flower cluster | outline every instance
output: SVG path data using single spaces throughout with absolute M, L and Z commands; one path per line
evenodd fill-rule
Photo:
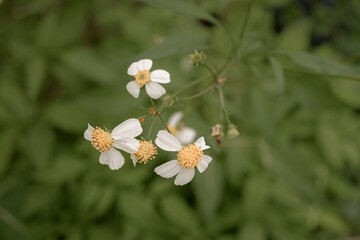
M 146 164 L 150 160 L 155 159 L 158 153 L 157 147 L 165 151 L 177 152 L 177 156 L 175 160 L 171 160 L 155 168 L 155 173 L 165 178 L 169 178 L 176 175 L 175 181 L 175 185 L 184 185 L 190 182 L 193 178 L 195 174 L 195 166 L 201 174 L 208 166 L 212 159 L 210 156 L 204 155 L 203 151 L 210 148 L 205 142 L 204 137 L 201 137 L 194 141 L 196 134 L 195 130 L 184 125 L 181 121 L 184 115 L 183 112 L 176 112 L 171 116 L 167 122 L 164 122 L 152 99 L 158 99 L 166 93 L 165 88 L 159 84 L 170 83 L 170 74 L 166 71 L 161 69 L 150 71 L 152 67 L 152 60 L 148 59 L 144 59 L 137 62 L 132 63 L 128 69 L 127 73 L 136 79 L 126 84 L 126 88 L 133 97 L 138 98 L 140 93 L 140 89 L 145 85 L 145 90 L 151 101 L 152 105 L 150 113 L 146 116 L 160 117 L 167 131 L 163 130 L 159 130 L 155 141 L 156 147 L 151 140 L 144 137 L 137 139 L 142 133 L 143 129 L 141 125 L 145 118 L 132 118 L 125 121 L 116 126 L 111 132 L 98 127 L 93 127 L 89 124 L 84 134 L 84 138 L 89 141 L 94 148 L 100 152 L 99 162 L 104 165 L 108 165 L 111 170 L 118 170 L 124 165 L 125 160 L 119 149 L 129 154 L 134 166 L 138 163 Z

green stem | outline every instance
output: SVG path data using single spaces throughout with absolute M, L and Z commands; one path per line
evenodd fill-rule
M 248 5 L 246 10 L 245 17 L 244 21 L 241 27 L 237 43 L 235 46 L 235 50 L 237 50 L 240 45 L 242 44 L 243 40 L 243 39 L 248 22 L 249 21 L 250 13 L 252 6 L 255 0 L 250 0 L 249 4 Z M 234 53 L 235 55 L 237 51 L 234 51 Z
M 139 117 L 136 119 L 141 120 L 143 118 L 145 118 L 153 114 L 149 113 L 147 114 Z
M 27 231 L 26 226 L 12 214 L 4 208 L 1 205 L 0 207 L 0 219 L 10 226 L 11 227 L 16 231 L 22 234 L 25 234 Z
M 155 117 L 153 117 L 151 123 L 150 128 L 147 135 L 147 139 L 149 139 L 150 134 L 153 128 Z
M 206 79 L 207 79 L 207 76 L 203 76 L 201 77 L 200 77 L 197 79 L 191 82 L 187 85 L 183 87 L 177 91 L 173 94 L 170 96 L 173 98 L 180 94 L 180 93 L 193 86 L 201 82 Z
M 231 122 L 229 117 L 228 114 L 227 110 L 225 106 L 225 101 L 224 96 L 221 85 L 217 85 L 217 87 L 219 95 L 221 111 L 220 112 L 220 121 L 221 123 L 223 116 L 223 112 L 225 116 L 225 118 L 228 124 L 232 123 Z
M 168 132 L 171 133 L 169 129 L 170 128 L 168 128 L 166 123 L 162 117 L 161 113 L 157 111 L 157 110 L 156 106 L 152 98 L 150 96 L 149 99 L 150 97 L 150 101 L 152 105 L 152 106 L 156 112 L 157 116 L 159 116 L 160 119 Z
M 180 98 L 181 101 L 186 100 L 190 100 L 198 97 L 202 95 L 207 93 L 209 90 L 213 88 L 215 84 L 210 85 L 208 88 L 207 88 L 204 90 L 198 93 L 191 96 L 186 97 L 182 98 Z
M 208 66 L 205 64 L 202 65 L 210 72 L 210 73 L 213 77 L 216 84 L 217 84 L 217 76 L 215 72 Z

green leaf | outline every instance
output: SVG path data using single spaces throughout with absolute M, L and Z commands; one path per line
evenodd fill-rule
M 16 127 L 8 127 L 6 128 L 1 130 L 0 133 L 0 174 L 4 172 L 6 170 L 11 158 L 17 147 L 16 143 L 19 133 L 18 128 Z
M 116 195 L 116 189 L 111 185 L 90 184 L 92 185 L 87 185 L 83 188 L 83 192 L 81 194 L 80 208 L 81 214 L 87 216 L 96 217 L 104 215 L 110 208 L 114 202 Z M 82 161 L 82 169 L 84 165 L 84 161 Z
M 48 125 L 40 123 L 37 123 L 29 129 L 26 140 L 26 149 L 32 163 L 37 167 L 44 167 L 50 159 L 52 153 L 54 149 L 56 138 L 55 140 L 55 135 L 52 129 Z
M 177 33 L 169 37 L 167 40 L 160 44 L 136 56 L 129 61 L 133 61 L 139 59 L 148 58 L 155 59 L 164 57 L 172 55 L 176 53 L 185 51 L 187 52 L 191 52 L 197 49 L 205 49 L 206 47 L 204 39 L 201 36 L 200 38 L 196 37 L 192 34 L 183 32 L 181 33 Z
M 260 224 L 253 222 L 247 222 L 241 229 L 240 235 L 239 235 L 237 239 L 242 240 L 262 240 L 266 239 L 263 229 L 263 228 Z
M 172 195 L 165 197 L 161 202 L 161 208 L 163 213 L 168 220 L 175 225 L 184 230 L 190 230 L 190 229 L 194 231 L 199 227 L 199 222 L 197 217 L 194 213 L 193 209 L 180 197 L 176 195 Z
M 10 113 L 15 117 L 22 120 L 26 120 L 30 118 L 32 114 L 35 107 L 27 97 L 22 90 L 21 86 L 17 80 L 15 73 L 16 73 L 16 69 L 11 67 L 6 69 L 2 71 L 4 72 L 0 72 L 1 76 L 0 77 L 0 99 L 4 106 L 8 108 Z
M 118 199 L 118 206 L 120 210 L 127 219 L 135 224 L 148 231 L 159 231 L 165 233 L 170 230 L 166 227 L 168 225 L 163 221 L 158 214 L 153 200 L 148 195 L 146 196 L 143 194 L 135 192 L 128 192 L 122 191 Z
M 93 51 L 89 49 L 83 48 L 79 48 L 64 53 L 61 57 L 61 59 L 67 66 L 85 77 L 89 80 L 97 83 L 104 84 L 108 84 L 113 83 L 120 80 L 120 76 L 110 62 L 105 59 L 101 56 L 97 54 Z
M 275 58 L 271 57 L 269 57 L 270 63 L 274 74 L 275 82 L 277 90 L 277 93 L 282 93 L 284 88 L 284 75 L 283 70 L 281 65 Z
M 223 197 L 224 177 L 222 173 L 222 165 L 213 160 L 204 173 L 197 175 L 194 181 L 194 186 L 196 201 L 198 206 L 200 210 L 204 221 L 209 222 L 216 218 L 216 213 L 221 202 Z
M 281 33 L 279 37 L 278 43 L 279 49 L 298 51 L 307 50 L 310 44 L 310 42 L 311 38 L 310 38 L 312 23 L 309 19 L 303 19 L 296 21 L 286 25 L 286 27 Z
M 90 118 L 88 112 L 81 108 L 68 102 L 57 102 L 48 106 L 48 107 L 45 111 L 45 117 L 52 125 L 57 127 L 65 131 L 76 132 L 86 129 L 88 123 Z
M 57 157 L 53 159 L 52 163 L 48 165 L 46 171 L 40 170 L 36 173 L 37 178 L 44 182 L 55 184 L 59 184 L 72 181 L 84 170 L 85 160 L 73 155 L 75 153 L 60 153 Z
M 137 0 L 139 1 L 147 4 L 151 6 L 157 7 L 163 9 L 168 10 L 176 14 L 181 15 L 192 18 L 206 20 L 213 23 L 214 24 L 218 25 L 219 23 L 216 18 L 215 18 L 210 14 L 204 10 L 188 1 L 178 0 Z
M 300 70 L 306 73 L 321 75 L 325 77 L 329 77 L 344 78 L 355 80 L 360 80 L 360 72 L 357 68 L 339 63 L 307 53 L 303 52 L 279 51 L 273 51 L 274 55 L 281 57 L 285 57 L 284 62 L 288 62 L 289 59 L 296 67 L 302 69 Z M 292 66 L 289 66 L 288 70 L 292 70 L 299 71 Z M 283 67 L 287 65 L 282 64 Z
M 58 15 L 53 12 L 48 12 L 48 14 L 44 15 L 41 22 L 39 22 L 38 28 L 36 34 L 34 34 L 36 41 L 37 45 L 41 48 L 49 49 L 54 47 L 54 42 L 56 34 L 58 21 Z
M 331 81 L 330 87 L 333 92 L 340 100 L 346 104 L 350 105 L 349 106 L 357 108 L 360 107 L 360 83 L 345 79 L 341 81 Z
M 28 95 L 33 99 L 37 98 L 45 79 L 46 69 L 46 64 L 45 59 L 38 55 L 36 55 L 27 61 L 27 63 L 25 67 L 27 78 L 26 84 Z

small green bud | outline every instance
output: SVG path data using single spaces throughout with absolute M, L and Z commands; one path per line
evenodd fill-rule
M 164 105 L 167 107 L 171 107 L 175 102 L 173 98 L 174 97 L 172 97 L 168 95 L 166 97 L 165 95 L 163 102 L 164 100 Z
M 204 64 L 205 60 L 206 60 L 206 56 L 203 52 L 203 51 L 198 52 L 200 51 L 195 50 L 195 53 L 190 55 L 190 58 L 193 65 L 197 67 L 202 64 Z
M 234 138 L 240 135 L 239 131 L 238 131 L 236 126 L 234 124 L 230 124 L 229 123 L 228 128 L 227 134 L 228 138 Z

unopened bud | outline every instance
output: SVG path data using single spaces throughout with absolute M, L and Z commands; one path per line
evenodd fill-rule
M 221 137 L 223 136 L 223 132 L 222 127 L 220 124 L 218 124 L 214 125 L 211 129 L 212 129 L 211 137 Z
M 172 97 L 168 95 L 166 96 L 165 97 L 163 101 L 164 105 L 164 106 L 169 107 L 171 107 L 175 102 L 173 98 L 174 97 Z
M 195 53 L 190 55 L 190 58 L 193 65 L 197 67 L 202 64 L 204 64 L 204 63 L 206 59 L 206 55 L 202 52 L 204 51 L 197 52 L 199 51 L 195 50 Z
M 237 127 L 233 124 L 229 124 L 228 127 L 228 129 L 227 134 L 228 138 L 234 138 L 236 137 L 240 134 L 238 130 L 237 131 Z

